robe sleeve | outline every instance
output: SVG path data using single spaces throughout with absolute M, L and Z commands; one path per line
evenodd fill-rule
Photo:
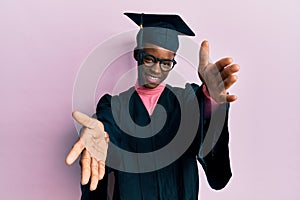
M 104 177 L 101 181 L 98 182 L 98 186 L 97 186 L 96 190 L 92 191 L 90 191 L 90 181 L 89 183 L 85 185 L 81 185 L 81 190 L 82 194 L 81 196 L 81 200 L 96 200 L 101 199 L 105 200 L 108 199 L 108 191 L 107 187 L 108 179 L 108 173 L 106 173 Z
M 229 151 L 229 141 L 228 118 L 229 104 L 220 104 L 211 114 L 211 116 L 205 116 L 204 112 L 205 113 L 210 113 L 204 110 L 206 109 L 210 109 L 210 106 L 207 106 L 210 100 L 204 95 L 202 88 L 203 86 L 199 87 L 195 87 L 193 84 L 193 88 L 195 89 L 199 104 L 200 108 L 200 120 L 198 134 L 198 138 L 200 141 L 199 152 L 197 156 L 198 161 L 200 162 L 205 172 L 207 180 L 210 186 L 215 190 L 219 190 L 225 187 L 229 181 L 232 175 L 230 164 Z M 208 129 L 214 134 L 209 136 L 215 139 L 207 140 L 211 143 L 211 151 L 206 155 L 202 156 L 200 152 L 207 133 Z M 211 121 L 213 115 L 217 117 L 221 115 L 220 119 L 224 119 L 223 124 L 220 122 Z

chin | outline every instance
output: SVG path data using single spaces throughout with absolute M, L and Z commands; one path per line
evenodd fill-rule
M 152 89 L 156 88 L 159 84 L 153 83 L 147 83 L 149 84 L 144 84 L 144 87 L 147 88 Z

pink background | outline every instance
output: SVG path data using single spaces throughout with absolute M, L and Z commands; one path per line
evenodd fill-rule
M 202 172 L 201 177 L 202 182 L 200 190 L 201 199 L 236 199 L 251 200 L 255 199 L 298 200 L 300 196 L 300 158 L 297 144 L 300 137 L 300 121 L 298 115 L 300 106 L 299 61 L 300 43 L 299 2 L 295 0 L 262 0 L 242 1 L 238 0 L 216 1 L 167 1 L 156 0 L 146 1 L 110 1 L 47 0 L 36 1 L 9 0 L 0 2 L 0 58 L 1 62 L 0 73 L 0 123 L 1 129 L 0 152 L 0 198 L 32 200 L 45 199 L 59 199 L 68 200 L 79 199 L 80 193 L 79 186 L 80 174 L 78 162 L 68 168 L 64 162 L 65 156 L 78 137 L 71 117 L 72 107 L 72 90 L 80 65 L 94 47 L 112 35 L 136 28 L 122 13 L 128 11 L 178 13 L 187 21 L 197 35 L 194 40 L 199 43 L 204 39 L 209 39 L 211 46 L 211 55 L 214 60 L 230 55 L 241 65 L 238 84 L 230 92 L 239 95 L 239 100 L 232 105 L 230 121 L 232 166 L 234 175 L 228 186 L 219 193 L 209 189 Z

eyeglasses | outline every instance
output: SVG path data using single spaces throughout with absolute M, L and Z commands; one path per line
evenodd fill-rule
M 141 52 L 142 54 L 142 58 L 143 64 L 147 67 L 151 68 L 152 67 L 158 62 L 160 62 L 160 67 L 162 71 L 167 72 L 173 69 L 174 66 L 177 62 L 173 59 L 161 59 L 154 56 L 154 55 L 143 52 Z

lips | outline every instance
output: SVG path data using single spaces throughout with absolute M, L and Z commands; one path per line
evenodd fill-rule
M 160 77 L 158 76 L 153 75 L 149 74 L 145 74 L 146 82 L 151 83 L 159 83 L 160 79 Z

